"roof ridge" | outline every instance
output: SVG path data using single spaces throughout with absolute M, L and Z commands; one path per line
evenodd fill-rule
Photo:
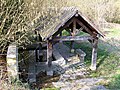
M 73 6 L 69 7 L 62 7 L 61 10 L 70 10 L 71 11 L 78 10 L 77 7 Z

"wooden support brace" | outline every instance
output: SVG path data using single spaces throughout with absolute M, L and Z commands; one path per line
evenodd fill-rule
M 93 45 L 92 50 L 92 58 L 91 65 L 90 69 L 92 70 L 96 70 L 96 66 L 97 54 L 97 49 L 98 39 L 94 39 L 92 45 Z
M 76 21 L 74 19 L 73 24 L 73 28 L 71 32 L 71 35 L 74 36 L 75 36 L 76 28 Z M 74 52 L 74 41 L 71 41 L 70 49 L 73 54 Z
M 77 19 L 76 18 L 76 22 L 81 26 L 91 35 L 93 35 L 93 33 L 87 28 L 89 27 L 87 27 L 81 22 Z
M 48 40 L 47 43 L 47 62 L 49 67 L 51 67 L 52 63 L 52 52 L 53 48 L 52 41 Z

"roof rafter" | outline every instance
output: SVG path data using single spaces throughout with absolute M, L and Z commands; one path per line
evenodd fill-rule
M 89 28 L 82 23 L 82 22 L 77 19 L 76 18 L 76 22 L 81 26 L 91 35 L 93 35 L 93 33 L 89 30 L 91 29 L 87 29 Z

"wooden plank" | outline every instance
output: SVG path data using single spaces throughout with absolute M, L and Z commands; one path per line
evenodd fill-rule
M 62 36 L 62 30 L 59 35 L 60 36 Z M 62 43 L 62 41 L 59 41 L 59 43 Z
M 53 55 L 54 56 L 56 60 L 64 60 L 64 59 L 58 51 L 54 48 Z
M 52 63 L 52 52 L 53 46 L 52 45 L 52 41 L 48 40 L 47 43 L 47 59 L 48 67 L 51 67 Z
M 55 57 L 56 61 L 53 61 L 53 65 L 55 63 L 61 65 L 65 65 L 66 64 L 66 60 L 64 58 L 55 47 L 54 45 L 53 56 Z
M 93 44 L 92 51 L 92 58 L 91 65 L 90 69 L 92 70 L 96 70 L 96 66 L 97 54 L 97 49 L 98 39 L 94 39 L 93 43 L 91 44 Z
M 82 26 L 81 28 L 76 30 L 75 35 L 78 35 L 84 28 Z
M 55 41 L 60 41 L 58 40 L 65 41 L 77 41 L 78 40 L 85 41 L 89 39 L 93 39 L 92 38 L 91 36 L 64 36 L 60 37 L 57 37 L 52 40 Z
M 71 31 L 71 35 L 74 36 L 75 36 L 76 28 L 76 20 L 74 19 L 73 23 L 73 27 Z M 74 41 L 71 41 L 70 48 L 71 53 L 74 53 Z
M 76 53 L 80 55 L 81 56 L 86 56 L 85 52 L 80 49 L 76 49 Z
M 70 50 L 67 46 L 62 43 L 58 43 L 54 45 L 54 47 L 60 54 L 65 60 L 66 62 L 68 59 L 70 54 Z
M 72 36 L 75 36 L 76 28 L 76 20 L 74 20 L 73 23 L 73 29 Z

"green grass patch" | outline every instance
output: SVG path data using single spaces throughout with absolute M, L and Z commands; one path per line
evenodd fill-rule
M 112 90 L 120 90 L 120 74 L 116 74 L 118 75 L 114 75 L 111 80 L 111 81 L 108 86 L 109 89 Z
M 107 37 L 111 38 L 118 37 L 119 37 L 120 33 L 120 30 L 117 28 L 114 28 L 110 29 L 104 29 L 104 31 L 108 33 L 106 33 Z
M 94 71 L 87 70 L 91 73 L 86 77 L 104 77 L 110 82 L 104 82 L 102 85 L 108 86 L 106 87 L 112 90 L 120 90 L 120 69 L 119 71 L 120 67 L 120 57 L 119 53 L 120 51 L 119 46 L 120 46 L 119 42 L 120 42 L 119 38 L 120 32 L 118 29 L 106 29 L 108 30 L 104 30 L 107 31 L 106 39 L 107 37 L 106 41 L 100 40 L 99 39 L 98 47 L 98 51 L 97 49 L 98 54 L 97 59 L 97 69 L 98 70 Z M 88 42 L 81 42 L 80 44 L 76 43 L 74 44 L 74 48 L 77 49 L 79 48 L 83 50 L 86 54 L 85 61 L 85 65 L 86 63 L 87 67 L 89 67 L 91 63 L 92 49 L 92 45 Z M 68 45 L 69 46 L 70 46 L 70 42 L 66 42 L 64 43 Z M 82 33 L 78 35 L 82 35 L 85 33 Z M 112 37 L 113 39 L 113 40 L 111 39 Z

